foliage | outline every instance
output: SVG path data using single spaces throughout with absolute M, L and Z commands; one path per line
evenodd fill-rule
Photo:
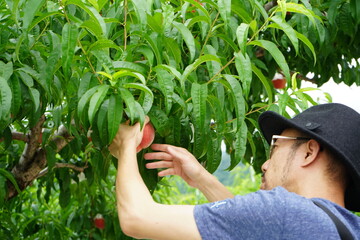
M 164 142 L 188 148 L 212 173 L 218 168 L 222 157 L 220 146 L 223 141 L 231 158 L 229 170 L 242 161 L 251 163 L 256 171 L 266 158 L 267 145 L 259 133 L 256 121 L 261 112 L 270 109 L 288 116 L 316 103 L 305 92 L 315 89 L 300 89 L 301 81 L 308 72 L 316 73 L 314 80 L 321 84 L 332 77 L 340 81 L 336 64 L 341 63 L 341 77 L 346 84 L 359 83 L 358 69 L 350 67 L 349 62 L 358 58 L 358 31 L 360 7 L 356 1 L 290 1 L 268 2 L 264 0 L 237 1 L 223 0 L 186 1 L 140 0 L 68 0 L 58 1 L 36 0 L 6 0 L 0 2 L 0 166 L 0 206 L 5 214 L 1 221 L 10 220 L 4 217 L 15 214 L 8 226 L 9 231 L 17 230 L 16 222 L 23 218 L 37 226 L 23 209 L 30 208 L 33 195 L 17 194 L 38 179 L 32 189 L 37 186 L 36 195 L 39 203 L 52 206 L 57 204 L 51 196 L 58 196 L 58 205 L 66 212 L 85 201 L 91 210 L 76 213 L 86 219 L 91 218 L 94 209 L 105 210 L 104 205 L 115 206 L 110 202 L 102 202 L 105 192 L 111 189 L 108 177 L 113 161 L 107 149 L 121 122 L 144 122 L 144 115 L 149 115 L 156 130 L 156 142 Z M 142 151 L 139 155 L 140 170 L 151 192 L 158 182 L 156 172 L 144 170 Z M 287 89 L 275 90 L 270 83 L 276 71 L 282 73 L 287 78 Z M 79 231 L 90 232 L 88 222 L 79 219 Z M 54 225 L 43 232 L 47 234 L 57 229 L 57 220 Z M 79 181 L 78 172 L 84 172 L 86 182 Z M 31 227 L 29 235 L 44 234 Z M 60 228 L 66 238 L 70 226 Z M 117 218 L 111 215 L 115 227 Z M 337 46 L 329 49 L 325 47 L 332 44 Z M 70 222 L 70 215 L 63 214 Z

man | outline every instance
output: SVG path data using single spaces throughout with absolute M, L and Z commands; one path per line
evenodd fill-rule
M 190 185 L 201 190 L 212 203 L 196 206 L 184 206 L 164 205 L 154 202 L 139 173 L 136 158 L 136 146 L 140 143 L 142 136 L 139 124 L 132 126 L 122 125 L 110 148 L 111 153 L 118 158 L 118 171 L 116 183 L 117 204 L 120 224 L 125 234 L 138 238 L 159 239 L 324 239 L 339 239 L 339 233 L 333 221 L 326 212 L 318 207 L 314 202 L 323 205 L 342 222 L 353 239 L 360 239 L 360 218 L 348 210 L 360 211 L 360 114 L 342 104 L 325 104 L 312 107 L 290 120 L 285 118 L 274 112 L 264 112 L 259 119 L 260 128 L 265 138 L 271 145 L 270 157 L 262 166 L 263 173 L 261 190 L 244 196 L 233 196 L 214 176 L 207 172 L 187 150 L 173 146 L 153 143 L 152 148 L 155 152 L 145 154 L 146 159 L 159 161 L 146 164 L 148 168 L 166 168 L 159 172 L 159 176 L 179 175 Z

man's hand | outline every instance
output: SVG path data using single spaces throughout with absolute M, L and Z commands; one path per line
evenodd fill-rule
M 110 152 L 113 156 L 118 158 L 119 154 L 119 151 L 126 147 L 134 148 L 136 151 L 136 148 L 140 143 L 142 139 L 143 135 L 143 131 L 144 127 L 141 131 L 140 128 L 140 124 L 138 121 L 135 125 L 131 126 L 128 123 L 120 125 L 118 131 L 111 144 L 109 147 Z M 149 117 L 146 116 L 144 126 L 149 122 Z
M 165 170 L 160 171 L 158 175 L 161 176 L 173 175 L 177 175 L 184 179 L 191 187 L 199 188 L 199 184 L 205 176 L 210 174 L 206 170 L 196 159 L 190 152 L 183 148 L 177 147 L 171 145 L 163 144 L 154 144 L 150 147 L 154 150 L 159 152 L 146 153 L 144 156 L 145 159 L 150 160 L 161 160 L 159 161 L 146 164 L 147 169 L 165 168 Z

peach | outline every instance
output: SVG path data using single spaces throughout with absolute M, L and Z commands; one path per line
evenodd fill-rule
M 286 85 L 286 79 L 282 78 L 276 78 L 278 79 L 273 79 L 272 81 L 274 88 L 279 89 L 284 89 Z
M 96 228 L 100 229 L 104 229 L 105 227 L 105 220 L 103 216 L 101 216 L 103 215 L 98 213 L 95 217 L 94 220 L 94 224 Z
M 144 126 L 143 133 L 143 137 L 141 142 L 137 147 L 136 151 L 139 152 L 143 149 L 149 147 L 152 143 L 155 137 L 155 130 L 152 124 L 149 122 Z

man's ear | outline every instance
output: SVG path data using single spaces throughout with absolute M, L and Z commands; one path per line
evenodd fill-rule
M 306 143 L 306 152 L 304 156 L 304 158 L 302 162 L 302 166 L 305 167 L 313 163 L 318 157 L 321 150 L 321 146 L 316 140 L 312 139 Z

